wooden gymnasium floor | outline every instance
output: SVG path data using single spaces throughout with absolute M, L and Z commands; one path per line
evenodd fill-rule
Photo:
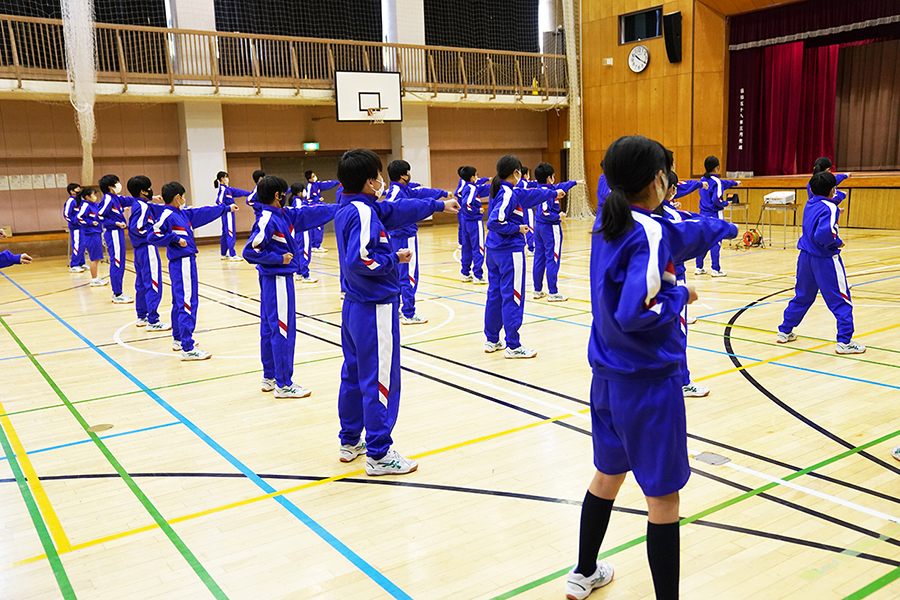
M 215 358 L 203 363 L 181 363 L 170 349 L 170 337 L 135 328 L 133 306 L 112 305 L 109 288 L 89 289 L 87 274 L 70 276 L 59 258 L 4 270 L 0 276 L 0 419 L 4 456 L 0 462 L 0 598 L 13 600 L 186 598 L 277 599 L 427 599 L 562 598 L 563 575 L 575 561 L 579 505 L 592 474 L 586 346 L 590 326 L 587 223 L 567 222 L 561 290 L 572 298 L 561 305 L 527 299 L 523 341 L 541 352 L 534 361 L 512 361 L 482 352 L 484 288 L 458 282 L 455 227 L 439 226 L 422 230 L 419 312 L 430 319 L 428 325 L 403 327 L 403 393 L 394 446 L 421 461 L 418 473 L 403 477 L 366 478 L 361 460 L 346 465 L 337 461 L 340 305 L 334 241 L 326 236 L 330 254 L 312 259 L 318 285 L 298 285 L 296 381 L 314 391 L 309 399 L 285 401 L 259 391 L 258 283 L 253 266 L 219 262 L 216 247 L 203 246 L 199 260 L 200 302 L 197 339 Z M 727 279 L 690 278 L 701 290 L 687 353 L 695 380 L 712 388 L 710 397 L 687 400 L 690 449 L 728 457 L 732 462 L 717 467 L 692 459 L 694 473 L 682 494 L 682 598 L 700 600 L 758 598 L 897 598 L 900 594 L 900 465 L 888 453 L 900 441 L 899 232 L 845 230 L 845 262 L 853 287 L 857 338 L 870 347 L 863 356 L 843 357 L 833 354 L 834 319 L 819 300 L 797 332 L 803 337 L 788 347 L 774 344 L 775 330 L 792 289 L 796 250 L 723 250 Z M 630 477 L 623 488 L 602 551 L 617 565 L 616 581 L 591 598 L 619 600 L 653 596 L 644 546 L 645 504 Z M 113 425 L 90 435 L 87 426 Z

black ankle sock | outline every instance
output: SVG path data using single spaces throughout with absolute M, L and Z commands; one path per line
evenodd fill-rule
M 602 499 L 587 491 L 583 502 L 580 525 L 579 561 L 575 571 L 585 576 L 591 576 L 596 570 L 596 564 L 599 550 L 608 526 L 614 501 Z
M 647 532 L 647 553 L 657 600 L 677 600 L 679 591 L 680 547 L 678 522 L 663 524 L 648 523 Z

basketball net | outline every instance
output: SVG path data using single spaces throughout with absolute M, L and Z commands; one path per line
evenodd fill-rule
M 388 107 L 381 107 L 379 108 L 372 108 L 366 109 L 367 114 L 372 124 L 383 124 L 385 121 L 385 113 Z
M 93 2 L 89 0 L 62 0 L 61 4 L 64 36 L 66 51 L 66 61 L 70 100 L 76 112 L 77 125 L 81 140 L 82 150 L 82 168 L 81 181 L 87 184 L 93 181 L 93 160 L 92 153 L 96 132 L 94 112 L 96 76 L 95 64 L 96 58 L 94 28 L 94 17 Z

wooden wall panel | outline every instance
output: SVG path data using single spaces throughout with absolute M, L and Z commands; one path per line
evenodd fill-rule
M 874 189 L 856 188 L 851 191 L 852 208 L 849 212 L 848 226 L 879 229 L 900 229 L 900 190 L 894 189 Z
M 770 8 L 774 6 L 793 3 L 802 0 L 701 0 L 705 5 L 723 15 L 731 16 L 744 13 Z
M 430 107 L 429 112 L 429 141 L 431 150 L 483 149 L 487 148 L 496 149 L 502 153 L 506 149 L 535 148 L 543 150 L 548 146 L 547 113 L 527 110 L 482 109 L 466 108 L 442 108 Z

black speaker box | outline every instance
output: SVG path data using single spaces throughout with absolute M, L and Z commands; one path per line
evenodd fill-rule
M 677 63 L 682 61 L 682 13 L 678 11 L 663 16 L 664 33 L 667 56 L 670 63 Z

